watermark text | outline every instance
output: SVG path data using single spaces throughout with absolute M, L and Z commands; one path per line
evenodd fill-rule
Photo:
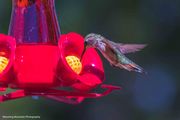
M 6 115 L 7 116 L 3 115 L 2 118 L 5 119 L 40 119 L 41 117 L 37 115 L 37 116 L 26 115 L 18 116 L 12 116 L 8 115 L 10 116 Z

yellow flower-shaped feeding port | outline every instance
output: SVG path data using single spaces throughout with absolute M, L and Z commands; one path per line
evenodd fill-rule
M 70 67 L 75 73 L 80 74 L 80 73 L 82 69 L 82 65 L 79 58 L 75 56 L 67 56 L 66 59 L 67 62 Z
M 5 58 L 7 57 L 0 56 L 0 73 L 2 73 L 5 69 L 7 66 L 9 62 L 9 59 Z

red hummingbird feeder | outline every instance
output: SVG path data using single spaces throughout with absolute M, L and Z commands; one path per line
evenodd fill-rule
M 12 0 L 13 4 L 13 8 L 9 30 L 9 35 L 0 34 L 0 88 L 1 92 L 5 92 L 7 87 L 15 90 L 14 92 L 8 93 L 0 96 L 0 102 L 11 100 L 28 96 L 40 96 L 71 104 L 77 104 L 81 102 L 86 98 L 98 98 L 104 96 L 108 94 L 112 91 L 120 88 L 120 87 L 102 84 L 104 80 L 104 70 L 102 62 L 99 56 L 94 48 L 88 48 L 82 56 L 84 48 L 84 38 L 80 35 L 76 33 L 72 32 L 67 34 L 61 35 L 59 26 L 57 21 L 55 9 L 54 4 L 54 0 Z M 95 93 L 91 91 L 98 87 L 104 89 L 104 93 Z

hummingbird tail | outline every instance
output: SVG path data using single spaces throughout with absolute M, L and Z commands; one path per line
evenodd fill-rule
M 136 64 L 134 63 L 130 63 L 132 64 L 127 64 L 123 65 L 123 68 L 129 71 L 133 71 L 141 73 L 145 73 L 146 75 L 146 71 L 142 68 Z

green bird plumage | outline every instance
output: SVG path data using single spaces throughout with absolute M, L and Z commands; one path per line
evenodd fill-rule
M 112 66 L 128 70 L 129 71 L 133 71 L 141 73 L 144 73 L 145 71 L 144 72 L 143 68 L 136 64 L 125 56 L 124 54 L 130 53 L 134 52 L 139 51 L 145 47 L 147 45 L 143 44 L 128 44 L 116 43 L 111 41 L 100 35 L 93 33 L 89 34 L 85 37 L 85 46 L 88 47 L 93 47 L 99 50 L 102 54 L 109 62 Z

